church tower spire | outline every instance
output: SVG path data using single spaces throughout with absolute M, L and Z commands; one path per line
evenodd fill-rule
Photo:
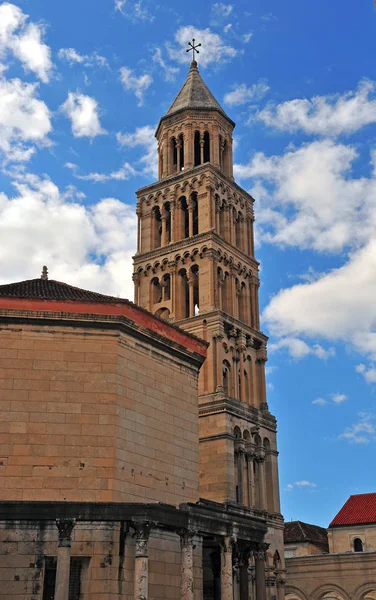
M 192 61 L 186 80 L 168 111 L 161 119 L 156 132 L 159 161 L 159 181 L 137 191 L 138 245 L 134 261 L 135 302 L 153 313 L 210 342 L 207 359 L 200 373 L 198 396 L 200 424 L 200 497 L 222 503 L 238 503 L 255 514 L 266 516 L 273 545 L 283 557 L 283 519 L 280 512 L 275 418 L 270 414 L 266 399 L 265 371 L 267 338 L 260 329 L 258 298 L 259 281 L 253 241 L 254 199 L 233 180 L 232 132 L 235 126 L 201 78 L 196 61 Z

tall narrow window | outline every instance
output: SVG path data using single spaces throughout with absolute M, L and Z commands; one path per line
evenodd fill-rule
M 178 140 L 179 138 L 179 167 L 181 171 L 184 170 L 184 138 L 183 134 L 180 134 Z
M 56 575 L 57 565 L 57 561 L 56 557 L 45 557 L 44 575 L 43 592 L 43 600 L 54 600 L 55 592 Z
M 80 600 L 81 596 L 81 581 L 83 565 L 83 561 L 86 560 L 79 557 L 72 557 L 70 567 L 69 592 L 68 600 Z
M 201 158 L 200 137 L 200 132 L 195 130 L 194 135 L 194 166 L 197 166 L 201 164 Z
M 163 300 L 165 301 L 169 301 L 171 297 L 171 279 L 169 274 L 165 274 L 162 281 L 163 293 Z
M 185 269 L 181 269 L 178 274 L 179 278 L 178 282 L 179 288 L 178 302 L 177 305 L 180 312 L 179 318 L 189 318 L 189 289 L 188 282 L 187 273 Z
M 196 192 L 194 192 L 191 197 L 191 199 L 193 207 L 192 215 L 193 223 L 193 235 L 197 235 L 199 231 L 198 214 L 198 203 L 197 199 L 198 197 Z
M 171 156 L 172 172 L 176 172 L 177 168 L 177 146 L 176 139 L 174 136 L 171 140 Z
M 191 269 L 191 275 L 193 278 L 193 312 L 194 316 L 198 316 L 199 314 L 199 269 L 198 265 L 194 265 Z
M 361 539 L 359 538 L 355 538 L 354 541 L 354 551 L 357 552 L 363 552 L 363 543 Z
M 166 229 L 165 238 L 165 243 L 170 243 L 171 239 L 171 213 L 170 204 L 171 203 L 167 202 L 163 205 L 163 212 L 162 216 L 164 216 L 166 220 L 166 224 L 165 225 Z
M 208 131 L 205 131 L 204 134 L 204 163 L 209 162 L 210 162 L 210 135 Z
M 156 304 L 161 302 L 162 300 L 162 288 L 160 284 L 158 277 L 154 277 L 151 281 L 151 298 L 152 304 Z
M 161 246 L 162 227 L 161 214 L 160 210 L 158 206 L 153 208 L 152 215 L 152 241 L 153 249 Z
M 236 216 L 235 224 L 236 232 L 236 246 L 240 249 L 242 249 L 242 216 L 240 212 Z
M 189 214 L 187 202 L 184 196 L 181 200 L 180 205 L 181 209 L 182 229 L 183 238 L 185 238 L 189 237 Z

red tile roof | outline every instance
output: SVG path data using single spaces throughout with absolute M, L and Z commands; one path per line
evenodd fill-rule
M 347 501 L 329 525 L 329 527 L 335 527 L 340 526 L 376 523 L 376 493 L 364 494 L 352 495 Z
M 293 521 L 289 522 L 285 522 L 284 537 L 284 544 L 295 543 L 310 542 L 318 546 L 322 547 L 324 551 L 329 552 L 328 545 L 327 532 L 324 528 L 299 521 Z
M 115 297 L 109 296 L 72 286 L 65 283 L 49 279 L 38 278 L 9 284 L 0 285 L 0 297 L 33 299 L 56 300 L 80 301 L 111 304 L 115 303 L 119 304 L 132 304 L 128 300 Z

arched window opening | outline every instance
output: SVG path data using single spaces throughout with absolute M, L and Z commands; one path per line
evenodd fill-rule
M 184 196 L 181 200 L 180 204 L 181 210 L 181 226 L 182 238 L 186 238 L 189 237 L 189 214 L 187 202 Z
M 274 554 L 273 561 L 273 566 L 275 571 L 281 569 L 281 559 L 278 550 L 276 550 Z
M 242 282 L 240 286 L 239 295 L 239 319 L 244 322 L 248 323 L 247 312 L 246 291 L 246 287 L 244 282 Z
M 165 274 L 162 280 L 163 294 L 163 301 L 167 301 L 171 299 L 171 279 L 169 274 Z
M 179 148 L 178 147 L 179 155 L 179 170 L 182 171 L 184 170 L 184 138 L 183 134 L 180 134 L 178 138 L 178 142 Z
M 242 216 L 240 211 L 236 217 L 235 225 L 236 233 L 236 246 L 240 249 L 242 249 Z
M 178 274 L 179 279 L 178 300 L 177 306 L 180 313 L 178 318 L 184 319 L 189 317 L 189 289 L 188 282 L 187 273 L 185 269 L 181 269 Z
M 254 438 L 254 442 L 256 446 L 261 446 L 262 441 L 261 440 L 261 436 L 260 438 L 259 434 L 255 434 Z
M 154 277 L 151 281 L 151 296 L 152 304 L 156 304 L 161 302 L 162 300 L 162 287 L 157 277 Z
M 153 249 L 157 248 L 161 246 L 162 228 L 161 212 L 158 206 L 154 206 L 152 213 L 152 233 Z
M 158 309 L 155 314 L 155 315 L 163 320 L 167 321 L 168 320 L 170 316 L 170 310 L 164 307 L 159 309 Z
M 226 236 L 226 204 L 227 203 L 223 202 L 219 214 L 219 232 L 221 237 L 225 238 Z
M 230 314 L 231 300 L 231 283 L 230 276 L 228 272 L 225 272 L 224 276 L 223 293 L 223 311 L 228 313 L 229 314 Z
M 224 392 L 226 395 L 230 395 L 231 384 L 230 380 L 231 374 L 231 368 L 230 363 L 226 360 L 224 361 L 223 362 L 223 384 Z M 239 435 L 238 437 L 240 437 L 241 433 L 239 428 L 235 428 L 234 433 L 235 437 L 237 437 L 237 431 L 238 429 L 239 431 Z
M 265 474 L 266 496 L 266 508 L 269 512 L 273 512 L 274 508 L 273 481 L 272 460 L 272 456 L 270 450 L 271 446 L 268 438 L 264 438 L 263 442 L 263 446 L 265 453 Z
M 171 172 L 173 173 L 177 171 L 177 142 L 175 137 L 172 137 L 170 143 L 170 150 Z
M 201 164 L 201 148 L 200 144 L 201 136 L 200 131 L 195 131 L 194 134 L 194 166 L 197 166 Z
M 191 310 L 191 316 L 198 316 L 199 314 L 199 269 L 198 265 L 194 265 L 191 269 L 191 274 L 193 281 L 192 280 L 193 292 L 193 310 Z
M 195 192 L 191 195 L 192 209 L 193 229 L 193 235 L 197 235 L 199 231 L 198 226 L 198 203 L 197 199 L 198 197 L 197 192 Z
M 363 552 L 363 543 L 361 539 L 359 538 L 355 538 L 353 543 L 354 545 L 354 552 Z
M 210 135 L 208 131 L 205 131 L 204 134 L 204 163 L 210 162 Z
M 244 389 L 242 392 L 241 400 L 244 401 L 248 400 L 247 399 L 248 392 L 249 388 L 249 383 L 248 374 L 246 370 L 244 370 Z
M 235 426 L 234 429 L 234 435 L 235 439 L 241 439 L 242 435 L 241 437 L 241 431 L 239 427 L 237 426 Z M 226 360 L 225 362 L 227 362 Z
M 170 203 L 166 202 L 163 206 L 162 212 L 162 216 L 165 220 L 165 236 L 161 236 L 166 238 L 162 240 L 162 246 L 164 242 L 166 244 L 167 244 L 171 242 L 171 214 Z M 162 233 L 163 235 L 163 226 L 162 228 Z
M 221 136 L 219 136 L 219 148 L 220 164 L 220 168 L 224 173 L 225 171 L 226 156 L 227 150 L 227 145 L 225 139 Z

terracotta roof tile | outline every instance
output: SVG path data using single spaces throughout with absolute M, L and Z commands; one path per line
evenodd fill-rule
M 306 542 L 310 542 L 320 546 L 325 550 L 328 551 L 328 542 L 326 529 L 315 525 L 309 524 L 299 521 L 285 522 L 284 537 L 284 543 Z
M 330 524 L 329 527 L 364 524 L 376 523 L 376 493 L 369 493 L 367 494 L 363 494 L 353 495 L 349 498 Z
M 9 284 L 0 285 L 0 297 L 34 299 L 56 300 L 77 301 L 104 303 L 112 304 L 119 303 L 131 304 L 128 300 L 105 295 L 75 287 L 55 280 L 38 278 Z

